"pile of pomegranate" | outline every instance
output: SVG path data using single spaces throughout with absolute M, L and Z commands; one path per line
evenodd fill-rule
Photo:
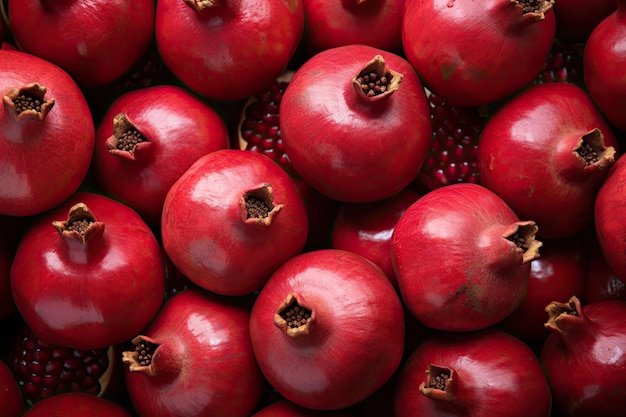
M 621 417 L 626 409 L 626 155 L 626 0 L 0 0 L 0 362 L 0 415 L 4 417 L 75 416 L 142 417 Z

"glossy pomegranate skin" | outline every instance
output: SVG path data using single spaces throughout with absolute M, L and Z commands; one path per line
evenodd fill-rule
M 623 70 L 626 65 L 626 48 L 624 48 L 623 41 L 626 36 L 626 0 L 617 0 L 617 9 L 598 24 L 590 35 L 584 49 L 583 62 L 586 87 L 593 99 L 609 122 L 621 129 L 626 130 L 626 75 Z
M 595 202 L 595 229 L 600 247 L 609 266 L 622 281 L 626 282 L 626 251 L 624 247 L 626 240 L 626 226 L 623 221 L 626 211 L 626 159 L 622 155 L 612 166 L 597 195 Z
M 44 399 L 31 407 L 23 415 L 23 417 L 82 417 L 86 416 L 97 417 L 132 417 L 132 414 L 120 405 L 112 401 L 86 393 L 64 393 Z
M 323 0 L 303 0 L 306 23 L 304 35 L 304 42 L 310 55 L 335 47 L 353 44 L 362 44 L 396 53 L 401 53 L 401 25 L 404 0 L 341 0 L 328 2 Z
M 161 231 L 164 249 L 176 267 L 192 281 L 204 289 L 223 295 L 244 295 L 258 290 L 278 266 L 301 251 L 307 239 L 308 220 L 305 206 L 293 179 L 268 157 L 258 153 L 234 149 L 226 149 L 212 152 L 198 159 L 176 182 L 169 190 L 164 204 Z M 264 218 L 271 220 L 265 224 L 257 218 L 246 218 L 246 209 L 241 205 L 246 195 L 260 194 L 264 189 L 271 192 L 273 200 L 270 204 L 277 215 Z
M 251 417 L 349 417 L 352 415 L 347 412 L 341 410 L 337 411 L 322 411 L 309 409 L 298 406 L 286 400 L 280 400 L 264 407 L 260 410 L 250 416 Z
M 399 378 L 394 401 L 395 417 L 427 416 L 490 417 L 506 416 L 513 417 L 550 417 L 552 402 L 550 390 L 538 359 L 530 348 L 520 340 L 500 330 L 489 328 L 477 332 L 461 333 L 444 333 L 431 336 L 414 351 L 403 366 Z M 428 387 L 425 373 L 433 366 L 454 371 L 452 377 L 456 382 L 448 382 L 445 390 Z M 421 393 L 424 387 L 428 395 Z
M 578 0 L 561 0 L 555 2 L 554 11 L 556 22 L 556 38 L 565 42 L 572 42 L 583 43 L 587 41 L 589 36 L 598 24 L 605 18 L 616 10 L 616 0 L 598 0 L 594 1 Z
M 586 286 L 583 299 L 586 304 L 594 303 L 598 301 L 614 299 L 626 301 L 626 282 L 622 281 L 613 271 L 608 264 L 600 247 L 595 231 L 595 227 L 593 226 L 583 233 L 586 264 Z
M 536 226 L 531 220 L 521 221 L 502 199 L 484 187 L 470 183 L 460 183 L 438 188 L 422 196 L 406 210 L 397 223 L 391 238 L 391 256 L 399 289 L 405 304 L 414 316 L 425 325 L 435 329 L 450 331 L 467 331 L 476 330 L 496 324 L 515 310 L 526 295 L 530 269 L 530 261 L 537 258 L 541 243 L 535 240 Z M 510 240 L 517 234 L 523 236 L 528 248 L 525 252 Z
M 488 104 L 504 99 L 528 85 L 541 70 L 551 47 L 555 32 L 555 18 L 550 6 L 546 12 L 540 14 L 534 13 L 523 14 L 522 9 L 516 2 L 508 0 L 488 0 L 479 2 L 454 0 L 406 0 L 403 15 L 402 37 L 404 53 L 428 88 L 445 101 L 454 106 L 476 106 Z M 543 6 L 550 2 L 537 2 Z
M 162 303 L 165 285 L 161 249 L 153 233 L 139 215 L 127 206 L 102 195 L 89 192 L 79 192 L 55 209 L 36 219 L 22 237 L 11 270 L 11 289 L 18 311 L 32 330 L 48 343 L 79 349 L 96 349 L 118 344 L 130 339 L 152 319 Z M 51 223 L 55 221 L 67 221 L 69 209 L 78 203 L 84 203 L 99 222 L 104 223 L 104 232 L 83 244 L 78 240 L 63 237 Z
M 2 407 L 2 417 L 17 417 L 21 416 L 24 408 L 24 400 L 18 384 L 6 363 L 2 360 L 0 360 L 0 404 Z
M 624 348 L 626 344 L 626 302 L 619 300 L 608 300 L 582 305 L 578 299 L 571 299 L 565 303 L 553 303 L 545 309 L 548 313 L 546 325 L 551 332 L 541 349 L 540 359 L 551 387 L 556 407 L 567 417 L 585 417 L 593 415 L 599 417 L 616 417 L 621 416 L 626 405 L 626 356 Z
M 558 239 L 544 239 L 540 257 L 531 262 L 531 268 L 526 296 L 518 308 L 500 323 L 499 327 L 533 346 L 540 346 L 549 334 L 543 325 L 546 320 L 545 306 L 554 300 L 567 299 L 574 295 L 581 297 L 585 297 L 586 271 L 587 264 L 582 239 L 578 236 L 568 238 Z
M 87 174 L 94 147 L 95 130 L 90 111 L 82 92 L 72 78 L 57 66 L 27 53 L 16 51 L 0 50 L 0 92 L 5 98 L 12 89 L 22 89 L 35 82 L 46 88 L 43 100 L 54 99 L 54 105 L 41 121 L 34 114 L 28 115 L 23 112 L 16 118 L 6 98 L 0 109 L 0 150 L 3 168 L 0 172 L 0 214 L 15 216 L 30 216 L 42 213 L 58 205 L 76 191 Z
M 139 338 L 144 338 L 159 346 L 154 350 L 150 365 L 133 368 L 127 366 L 125 375 L 129 394 L 134 408 L 140 417 L 164 416 L 229 417 L 248 417 L 260 398 L 263 380 L 253 355 L 248 329 L 250 313 L 237 299 L 213 295 L 203 290 L 187 289 L 173 296 L 168 300 L 148 328 L 144 330 Z M 129 352 L 124 353 L 125 362 Z
M 537 222 L 540 237 L 551 238 L 561 238 L 576 235 L 593 223 L 593 207 L 596 194 L 618 151 L 618 144 L 611 129 L 584 90 L 572 84 L 560 82 L 536 85 L 524 91 L 503 105 L 488 121 L 483 131 L 478 147 L 478 164 L 482 185 L 499 195 L 521 218 L 530 218 Z M 605 155 L 595 163 L 587 165 L 576 150 L 581 147 L 582 142 L 592 144 L 593 149 Z
M 389 380 L 400 364 L 404 342 L 404 322 L 401 302 L 393 287 L 380 268 L 359 255 L 339 249 L 322 249 L 301 254 L 290 259 L 274 272 L 259 294 L 253 306 L 250 321 L 250 334 L 255 356 L 266 379 L 285 398 L 303 407 L 319 410 L 339 410 L 355 404 L 367 397 Z M 310 310 L 312 316 L 306 324 L 295 328 L 285 328 L 285 320 L 279 321 L 280 313 L 294 304 L 294 299 L 296 304 Z M 292 302 L 284 304 L 291 297 Z
M 161 218 L 163 204 L 167 193 L 176 180 L 200 157 L 215 150 L 229 148 L 229 138 L 226 125 L 214 109 L 183 88 L 169 85 L 144 88 L 124 94 L 110 106 L 96 132 L 96 144 L 93 163 L 96 177 L 103 191 L 133 207 L 152 227 L 158 228 Z M 116 149 L 111 141 L 114 134 L 115 117 L 120 113 L 124 114 L 133 127 L 127 129 L 138 131 L 145 141 L 137 145 L 130 151 Z
M 295 51 L 303 33 L 304 14 L 302 0 L 223 0 L 216 2 L 205 2 L 181 0 L 165 0 L 157 2 L 155 32 L 156 40 L 160 54 L 168 67 L 182 82 L 199 95 L 216 100 L 235 100 L 249 97 L 269 84 L 283 72 Z M 201 10 L 203 2 L 210 4 Z
M 338 201 L 357 203 L 376 201 L 392 196 L 407 186 L 416 176 L 426 156 L 431 139 L 430 113 L 421 81 L 408 62 L 398 55 L 364 45 L 348 45 L 322 51 L 299 67 L 286 90 L 280 105 L 280 123 L 284 146 L 293 166 L 303 179 L 320 192 Z M 382 57 L 386 69 L 402 74 L 402 79 L 396 90 L 368 99 L 353 83 L 377 56 Z
M 20 49 L 54 63 L 67 71 L 81 87 L 92 87 L 110 82 L 121 76 L 148 48 L 154 32 L 154 0 L 95 0 L 87 2 L 76 0 L 10 0 L 8 4 L 12 34 Z
M 384 200 L 370 203 L 342 203 L 332 228 L 332 239 L 331 246 L 336 249 L 344 249 L 358 254 L 370 260 L 381 267 L 391 282 L 397 286 L 391 258 L 391 237 L 396 224 L 407 208 L 421 196 L 407 188 L 399 193 Z

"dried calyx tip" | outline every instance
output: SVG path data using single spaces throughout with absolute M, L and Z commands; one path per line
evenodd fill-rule
M 42 121 L 54 105 L 55 99 L 45 99 L 47 88 L 37 83 L 32 83 L 20 88 L 13 88 L 2 98 L 6 105 L 14 110 L 15 116 L 20 118 L 29 117 Z
M 89 234 L 94 235 L 102 232 L 104 227 L 103 223 L 98 223 L 94 215 L 84 203 L 80 202 L 71 207 L 66 221 L 53 221 L 52 224 L 58 232 L 62 235 L 66 233 L 75 234 L 84 242 L 86 241 L 88 232 Z M 92 227 L 95 224 L 100 225 L 95 232 Z
M 365 66 L 352 81 L 356 89 L 364 95 L 369 98 L 386 95 L 398 89 L 403 77 L 401 74 L 387 68 L 384 59 L 381 55 L 377 55 L 369 62 Z
M 315 319 L 314 311 L 296 294 L 290 293 L 282 302 L 274 316 L 274 324 L 289 336 L 295 337 L 311 333 L 313 322 Z
M 107 146 L 110 152 L 122 151 L 133 154 L 140 144 L 147 142 L 147 140 L 128 118 L 125 113 L 118 113 L 113 120 L 113 135 L 107 141 Z
M 518 249 L 522 252 L 523 258 L 523 263 L 529 262 L 539 257 L 539 248 L 544 244 L 535 238 L 538 231 L 537 225 L 533 222 L 524 222 L 519 224 L 514 233 L 506 237 L 506 239 L 514 243 Z
M 129 371 L 135 371 L 141 368 L 146 368 L 151 366 L 154 353 L 157 348 L 158 348 L 159 344 L 151 342 L 141 337 L 137 337 L 132 342 L 134 345 L 134 349 L 129 351 L 124 351 L 122 354 L 122 361 L 129 365 Z
M 241 208 L 242 217 L 245 221 L 249 221 L 267 226 L 271 224 L 274 217 L 282 210 L 283 206 L 282 204 L 275 205 L 273 201 L 274 199 L 273 187 L 269 184 L 263 184 L 262 186 L 247 191 L 243 193 L 240 204 Z
M 574 153 L 581 158 L 584 163 L 585 167 L 595 166 L 601 170 L 606 168 L 612 164 L 615 160 L 616 151 L 614 147 L 610 146 L 607 148 L 604 142 L 604 136 L 600 129 L 596 128 L 582 136 L 577 147 L 574 149 Z
M 545 14 L 551 9 L 553 8 L 555 1 L 553 0 L 511 0 L 511 2 L 517 5 L 521 8 L 523 15 L 528 15 L 532 17 L 536 20 L 542 20 L 545 18 Z

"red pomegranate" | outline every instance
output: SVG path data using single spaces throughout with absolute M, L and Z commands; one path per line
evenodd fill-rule
M 30 216 L 42 213 L 60 204 L 76 191 L 87 174 L 94 147 L 95 130 L 90 110 L 82 93 L 75 81 L 63 70 L 49 62 L 25 52 L 0 50 L 0 90 L 3 100 L 0 110 L 0 185 L 0 214 L 15 216 Z
M 8 4 L 12 34 L 20 49 L 54 63 L 67 71 L 81 87 L 90 87 L 104 84 L 115 80 L 131 67 L 148 48 L 154 32 L 154 0 L 92 0 L 87 2 L 79 0 L 10 0 Z
M 39 402 L 27 410 L 21 417 L 83 417 L 87 416 L 94 417 L 132 417 L 132 414 L 120 405 L 110 400 L 87 393 L 64 393 L 47 398 Z
M 24 399 L 20 390 L 19 386 L 10 369 L 4 361 L 0 360 L 0 404 L 2 407 L 2 417 L 18 417 L 22 415 L 24 408 Z

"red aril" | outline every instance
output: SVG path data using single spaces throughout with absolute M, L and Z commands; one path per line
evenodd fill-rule
M 626 130 L 626 73 L 623 69 L 626 65 L 626 49 L 623 42 L 626 37 L 626 0 L 616 0 L 617 9 L 601 21 L 591 33 L 585 45 L 583 58 L 585 82 L 588 92 L 609 122 L 621 129 Z
M 304 25 L 302 0 L 161 0 L 157 4 L 155 34 L 159 51 L 168 68 L 188 87 L 197 94 L 215 100 L 234 100 L 249 97 L 269 84 L 285 70 L 301 39 Z
M 95 130 L 90 110 L 80 89 L 69 75 L 54 64 L 24 52 L 0 50 L 0 90 L 4 99 L 0 109 L 0 185 L 0 214 L 15 216 L 32 216 L 54 208 L 76 191 L 87 174 L 94 147 Z
M 48 343 L 78 349 L 99 349 L 127 341 L 148 324 L 158 310 L 163 300 L 165 284 L 161 249 L 154 234 L 136 212 L 124 204 L 96 193 L 82 192 L 74 195 L 58 208 L 35 219 L 21 239 L 11 268 L 11 289 L 18 311 L 35 334 Z
M 489 104 L 504 99 L 520 90 L 530 83 L 541 70 L 550 50 L 555 35 L 555 19 L 552 10 L 554 0 L 488 0 L 478 1 L 456 0 L 406 0 L 403 15 L 402 33 L 403 47 L 408 60 L 414 67 L 428 88 L 445 101 L 454 106 L 473 106 Z
M 538 359 L 530 348 L 520 340 L 500 330 L 489 328 L 477 332 L 461 333 L 445 333 L 433 335 L 417 347 L 404 364 L 398 380 L 394 401 L 395 417 L 435 416 L 458 417 L 547 417 L 551 415 L 552 400 L 549 386 Z
M 376 201 L 392 196 L 407 186 L 416 176 L 425 158 L 431 139 L 431 128 L 429 110 L 422 84 L 409 63 L 400 56 L 372 47 L 354 44 L 325 50 L 315 55 L 298 68 L 283 96 L 280 106 L 280 124 L 283 142 L 293 167 L 304 180 L 320 192 L 336 200 L 355 203 Z
M 477 160 L 482 184 L 500 197 L 522 218 L 532 218 L 539 226 L 538 236 L 548 238 L 562 238 L 577 235 L 593 223 L 593 207 L 596 195 L 605 176 L 617 156 L 617 141 L 611 129 L 584 90 L 571 83 L 557 82 L 534 85 L 516 96 L 499 108 L 486 124 L 479 143 Z
M 163 204 L 167 193 L 176 180 L 200 157 L 215 150 L 229 148 L 229 136 L 225 124 L 214 109 L 183 88 L 168 85 L 145 88 L 123 94 L 109 108 L 96 132 L 96 145 L 94 154 L 93 167 L 99 186 L 109 195 L 131 206 L 153 227 L 158 228 L 161 218 Z
M 541 350 L 540 359 L 551 387 L 555 404 L 567 417 L 617 417 L 623 415 L 626 403 L 626 302 L 618 300 L 608 300 L 582 305 L 577 297 L 571 297 L 568 302 L 552 302 L 545 308 L 549 318 L 545 324 L 550 333 Z
M 147 50 L 153 35 L 154 27 L 154 0 L 92 0 L 87 2 L 79 0 L 10 0 L 8 4 L 12 34 L 20 49 L 53 63 L 66 70 L 81 87 L 89 87 L 105 84 L 118 78 Z
M 391 252 L 393 265 L 400 292 L 406 306 L 419 321 L 432 328 L 450 331 L 467 331 L 480 329 L 496 324 L 515 310 L 523 300 L 526 294 L 532 259 L 538 258 L 541 242 L 534 239 L 538 229 L 533 220 L 521 221 L 506 203 L 495 194 L 482 186 L 469 183 L 460 183 L 438 188 L 424 195 L 407 208 L 396 224 L 391 240 Z
M 255 361 L 248 331 L 250 311 L 232 298 L 217 296 L 202 290 L 188 289 L 173 296 L 168 300 L 150 325 L 139 335 L 132 339 L 132 349 L 123 352 L 123 360 L 127 365 L 126 382 L 130 399 L 137 414 L 142 417 L 160 416 L 165 417 L 184 416 L 207 417 L 248 417 L 260 398 L 262 386 L 262 377 Z
M 389 380 L 400 364 L 404 343 L 404 320 L 402 304 L 389 280 L 378 266 L 357 254 L 337 249 L 323 249 L 294 256 L 275 271 L 261 290 L 253 306 L 250 321 L 250 335 L 256 359 L 267 381 L 286 399 L 303 407 L 320 410 L 338 410 L 356 404 L 381 387 Z

